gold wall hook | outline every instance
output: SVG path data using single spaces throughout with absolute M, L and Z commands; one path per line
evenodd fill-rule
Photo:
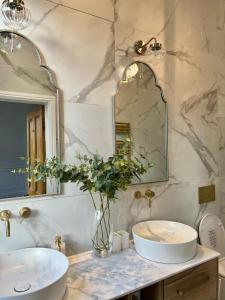
M 6 230 L 6 237 L 10 237 L 11 234 L 10 229 L 10 223 L 9 219 L 11 218 L 11 212 L 8 210 L 4 210 L 0 211 L 0 217 L 1 221 L 4 221 L 5 222 Z

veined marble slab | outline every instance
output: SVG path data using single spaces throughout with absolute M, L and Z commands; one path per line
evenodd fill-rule
M 179 264 L 162 264 L 149 261 L 138 255 L 134 249 L 129 249 L 104 259 L 93 257 L 91 252 L 87 252 L 71 257 L 70 260 L 71 265 L 69 270 L 68 285 L 68 289 L 63 300 L 73 300 L 77 299 L 82 300 L 109 300 L 118 298 L 151 285 L 179 273 L 213 259 L 220 255 L 216 252 L 198 245 L 196 256 L 191 260 L 187 262 Z

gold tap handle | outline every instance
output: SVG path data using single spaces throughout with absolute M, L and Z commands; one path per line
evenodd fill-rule
M 151 190 L 147 189 L 149 190 L 146 190 L 145 195 L 146 199 L 149 201 L 149 208 L 151 208 L 152 203 L 152 199 L 155 195 L 155 192 Z
M 30 217 L 31 213 L 31 209 L 27 207 L 24 207 L 20 209 L 19 214 L 21 218 L 26 219 Z
M 149 189 L 145 191 L 145 194 L 146 198 L 153 198 L 155 196 L 155 192 Z
M 141 192 L 142 191 L 136 191 L 134 194 L 135 199 L 141 199 L 143 196 Z
M 19 214 L 21 218 L 20 224 L 22 224 L 22 222 L 26 219 L 28 219 L 31 215 L 31 209 L 27 207 L 24 207 L 20 209 Z

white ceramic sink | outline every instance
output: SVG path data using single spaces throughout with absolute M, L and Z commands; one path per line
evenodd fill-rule
M 23 249 L 5 253 L 0 255 L 0 300 L 62 300 L 66 290 L 66 281 L 69 264 L 66 256 L 59 252 L 51 249 L 43 248 L 26 248 L 28 249 Z
M 191 227 L 184 224 L 175 222 L 167 221 L 147 221 L 134 225 L 132 229 L 135 247 L 137 252 L 142 256 L 150 260 L 162 263 L 179 263 L 184 262 L 190 260 L 195 256 L 197 247 L 197 234 L 196 230 Z

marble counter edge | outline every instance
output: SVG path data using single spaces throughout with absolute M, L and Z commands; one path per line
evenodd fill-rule
M 94 299 L 104 300 L 103 299 L 111 300 L 119 298 L 157 283 L 182 272 L 195 267 L 201 264 L 217 258 L 219 257 L 219 253 L 215 251 L 202 246 L 198 244 L 196 256 L 191 260 L 183 263 L 177 264 L 164 264 L 150 261 L 138 255 L 136 251 L 131 248 L 117 254 L 113 254 L 114 258 L 118 257 L 119 260 L 124 256 L 130 251 L 129 254 L 140 259 L 140 262 L 146 262 L 146 264 L 152 263 L 150 264 L 158 270 L 162 270 L 159 275 L 156 275 L 155 278 L 150 278 L 144 283 L 139 283 L 141 284 L 132 289 L 130 288 L 125 291 L 117 292 L 112 297 L 106 298 L 98 297 L 98 295 L 88 294 L 84 297 L 79 298 L 75 297 L 67 298 L 67 300 L 82 299 L 80 298 L 89 300 Z M 96 260 L 93 256 L 91 251 L 82 253 L 69 257 L 70 268 L 73 268 L 76 264 L 88 262 Z M 112 256 L 105 258 L 97 258 L 102 261 L 103 259 L 107 263 Z M 80 294 L 79 288 L 77 290 L 78 295 Z M 74 287 L 73 290 L 76 290 Z M 153 272 L 154 275 L 154 269 Z M 67 288 L 70 289 L 70 287 Z

